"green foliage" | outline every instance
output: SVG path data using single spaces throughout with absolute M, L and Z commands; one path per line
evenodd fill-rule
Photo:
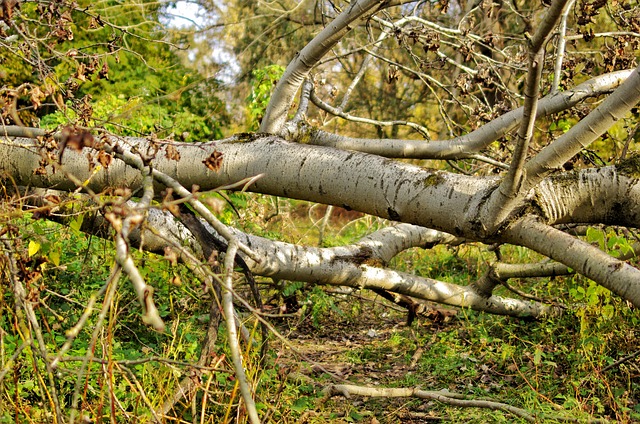
M 337 306 L 332 297 L 327 294 L 320 286 L 313 286 L 312 290 L 308 293 L 307 298 L 302 308 L 303 314 L 308 313 L 314 327 L 318 327 L 321 321 L 331 313 L 332 313 L 344 316 L 343 311 Z
M 38 3 L 25 3 L 13 17 L 17 26 L 22 25 L 30 29 L 25 33 L 57 38 L 47 49 L 42 49 L 41 41 L 27 37 L 21 45 L 18 39 L 10 53 L 0 52 L 0 75 L 11 75 L 10 79 L 3 79 L 4 88 L 25 87 L 18 103 L 27 105 L 20 114 L 24 122 L 37 124 L 40 119 L 43 127 L 50 129 L 60 125 L 79 125 L 89 127 L 101 127 L 120 135 L 156 135 L 160 137 L 176 137 L 183 141 L 199 141 L 222 138 L 222 128 L 229 122 L 224 103 L 218 97 L 219 82 L 212 78 L 204 78 L 185 65 L 176 50 L 180 46 L 172 44 L 170 34 L 159 22 L 161 10 L 159 3 L 145 0 L 140 2 L 121 2 L 114 4 L 81 1 L 77 6 L 69 2 L 56 2 L 48 7 Z M 38 58 L 40 62 L 26 61 L 28 57 Z M 29 63 L 38 70 L 29 69 Z
M 285 68 L 278 65 L 269 65 L 262 68 L 252 71 L 252 87 L 250 95 L 247 97 L 248 127 L 249 131 L 254 131 L 258 129 L 267 106 L 273 89 L 284 72 Z
M 561 118 L 556 121 L 552 122 L 549 127 L 550 132 L 551 131 L 559 131 L 562 133 L 566 133 L 574 124 L 575 126 L 575 120 L 573 119 Z
M 137 136 L 149 134 L 169 135 L 174 133 L 184 141 L 202 141 L 211 139 L 222 138 L 220 124 L 186 110 L 173 113 L 164 106 L 154 103 L 145 103 L 142 98 L 134 98 L 126 99 L 123 93 L 117 96 L 108 93 L 91 104 L 92 112 L 91 118 L 84 121 L 85 126 L 96 127 L 101 127 L 112 133 L 127 136 Z M 45 116 L 40 121 L 41 127 L 48 129 L 54 129 L 72 123 L 77 123 L 79 118 L 77 114 L 71 107 L 64 111 L 60 110 Z

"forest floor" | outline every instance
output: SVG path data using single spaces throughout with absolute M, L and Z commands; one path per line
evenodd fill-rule
M 451 408 L 434 401 L 404 398 L 323 397 L 322 390 L 332 384 L 351 384 L 375 388 L 392 387 L 418 387 L 424 390 L 443 390 L 465 394 L 474 399 L 490 399 L 523 407 L 521 399 L 513 399 L 513 394 L 527 384 L 523 378 L 519 378 L 514 362 L 506 365 L 509 375 L 501 373 L 496 363 L 483 361 L 472 340 L 478 337 L 470 327 L 476 316 L 469 317 L 457 310 L 434 305 L 429 307 L 408 327 L 406 323 L 406 312 L 382 299 L 375 297 L 338 295 L 332 311 L 319 318 L 315 323 L 308 319 L 296 323 L 289 321 L 280 326 L 289 342 L 279 344 L 278 364 L 288 373 L 289 380 L 296 382 L 303 389 L 296 399 L 290 399 L 289 406 L 300 414 L 297 423 L 427 423 L 443 421 L 458 422 L 520 422 L 517 417 L 503 412 L 476 408 Z M 341 312 L 340 306 L 353 308 L 349 313 Z M 354 302 L 360 306 L 353 310 Z
M 573 303 L 562 316 L 545 318 L 537 321 L 498 316 L 426 303 L 424 310 L 411 325 L 406 325 L 407 311 L 370 292 L 338 293 L 333 288 L 303 287 L 297 293 L 297 300 L 302 306 L 295 316 L 275 322 L 286 341 L 271 341 L 275 367 L 288 381 L 269 402 L 278 412 L 271 415 L 274 423 L 428 423 L 437 422 L 508 423 L 527 422 L 507 411 L 447 405 L 437 401 L 412 398 L 324 396 L 323 390 L 332 385 L 350 384 L 372 388 L 415 388 L 461 394 L 466 399 L 498 402 L 524 410 L 537 422 L 640 422 L 640 357 L 619 362 L 638 350 L 640 312 L 619 301 L 590 281 L 579 277 L 541 279 L 529 287 L 514 280 L 516 288 L 549 301 L 565 299 Z M 474 281 L 490 259 L 482 246 L 465 249 L 438 246 L 431 250 L 413 249 L 402 254 L 391 265 L 400 270 L 464 285 Z M 342 215 L 333 217 L 333 232 L 340 236 L 327 242 L 344 244 L 370 230 L 375 221 Z M 533 253 L 520 248 L 502 250 L 504 260 L 515 263 L 539 260 Z M 300 209 L 294 214 L 297 229 L 305 218 L 318 223 L 325 211 L 321 209 Z M 496 294 L 513 295 L 501 287 Z M 298 235 L 301 239 L 314 233 L 309 231 Z

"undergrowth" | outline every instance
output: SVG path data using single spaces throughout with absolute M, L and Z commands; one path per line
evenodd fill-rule
M 567 304 L 564 314 L 535 322 L 431 305 L 410 327 L 405 325 L 405 311 L 368 292 L 345 292 L 294 282 L 259 281 L 272 310 L 288 305 L 284 317 L 270 319 L 286 340 L 272 336 L 266 358 L 260 358 L 259 330 L 250 313 L 242 311 L 243 322 L 255 343 L 243 343 L 245 367 L 253 384 L 258 410 L 268 423 L 424 422 L 441 418 L 455 422 L 519 422 L 511 414 L 483 409 L 457 408 L 433 402 L 410 399 L 333 399 L 320 403 L 322 386 L 345 379 L 353 383 L 378 387 L 419 387 L 426 390 L 448 390 L 479 399 L 489 398 L 524 409 L 540 418 L 606 418 L 620 422 L 640 421 L 640 367 L 637 357 L 619 361 L 638 351 L 640 313 L 595 283 L 578 276 L 539 280 L 532 286 L 516 280 L 511 284 L 535 296 Z M 183 380 L 191 377 L 199 390 L 189 402 L 179 402 L 170 413 L 184 422 L 246 422 L 227 351 L 224 325 L 220 325 L 212 369 L 193 367 L 198 358 L 209 320 L 210 295 L 186 269 L 160 256 L 138 252 L 134 255 L 147 282 L 155 288 L 154 297 L 168 328 L 163 334 L 152 331 L 141 322 L 139 302 L 125 279 L 121 280 L 100 334 L 92 334 L 100 302 L 54 373 L 57 395 L 66 412 L 75 403 L 83 416 L 96 422 L 144 422 L 152 417 L 149 411 L 169 399 Z M 78 322 L 92 296 L 104 285 L 114 260 L 112 243 L 80 233 L 77 224 L 66 228 L 43 220 L 7 218 L 2 224 L 10 227 L 23 279 L 43 331 L 47 352 L 58 353 L 67 339 L 65 332 Z M 43 363 L 23 343 L 31 334 L 16 310 L 10 284 L 0 284 L 0 363 L 3 376 L 0 388 L 0 423 L 51 421 L 51 394 L 40 379 L 46 374 Z M 242 203 L 239 215 L 227 206 L 222 217 L 266 236 L 317 245 L 321 214 L 313 215 L 303 203 L 277 201 L 267 196 L 232 195 L 232 201 Z M 471 284 L 494 258 L 483 245 L 408 250 L 390 264 L 400 270 L 460 284 Z M 384 224 L 382 220 L 364 216 L 330 223 L 331 232 L 321 243 L 326 246 L 349 243 Z M 526 249 L 509 246 L 501 251 L 504 261 L 521 262 L 539 259 Z M 5 282 L 10 278 L 6 263 L 2 264 Z M 604 243 L 615 235 L 603 232 Z

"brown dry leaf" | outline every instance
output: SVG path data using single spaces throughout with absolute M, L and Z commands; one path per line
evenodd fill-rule
M 41 105 L 42 101 L 46 96 L 38 86 L 35 86 L 30 92 L 30 99 L 32 104 L 34 108 L 34 110 L 37 110 Z
M 45 196 L 45 200 L 50 203 L 56 205 L 60 203 L 61 201 L 60 196 L 50 194 Z
M 105 61 L 98 74 L 99 78 L 103 78 L 107 80 L 109 80 L 108 74 L 109 68 L 107 62 Z
M 176 266 L 178 261 L 178 256 L 176 252 L 169 246 L 166 246 L 164 250 L 164 257 L 169 261 L 172 266 Z
M 179 216 L 179 208 L 176 204 L 172 203 L 168 204 L 163 205 L 163 209 L 165 209 L 169 211 L 171 213 L 176 216 Z
M 102 27 L 103 25 L 102 21 L 100 16 L 96 17 L 92 17 L 89 24 L 89 29 L 96 29 Z
M 18 2 L 17 0 L 4 0 L 0 2 L 1 9 L 0 7 L 0 18 L 7 23 L 11 23 L 13 15 L 13 10 Z
M 399 76 L 399 70 L 397 66 L 393 65 L 391 65 L 388 70 L 387 81 L 390 84 L 398 80 Z
M 86 66 L 82 63 L 80 63 L 77 68 L 75 77 L 81 81 L 86 81 L 85 70 L 86 72 Z
M 101 150 L 98 154 L 98 160 L 100 163 L 104 168 L 108 168 L 112 161 L 113 160 L 112 156 L 108 154 Z
M 166 148 L 166 151 L 165 155 L 167 159 L 172 160 L 179 161 L 181 157 L 179 152 L 177 150 L 173 144 L 168 144 Z
M 70 23 L 73 22 L 72 15 L 71 17 L 71 12 L 68 10 L 66 10 L 60 17 L 59 19 L 62 21 L 65 21 Z
M 220 168 L 222 164 L 222 159 L 223 155 L 221 152 L 215 151 L 207 158 L 207 159 L 202 162 L 211 170 L 215 172 L 217 172 Z
M 63 147 L 68 147 L 74 150 L 79 151 L 86 146 L 90 147 L 94 146 L 95 139 L 92 134 L 85 130 L 80 130 L 76 128 L 69 127 L 65 127 L 62 131 Z

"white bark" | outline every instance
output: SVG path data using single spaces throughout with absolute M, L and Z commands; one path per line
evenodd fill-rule
M 428 400 L 435 400 L 445 404 L 463 407 L 468 407 L 485 408 L 493 410 L 501 410 L 510 413 L 523 419 L 529 422 L 536 422 L 536 418 L 524 410 L 504 403 L 483 399 L 484 400 L 467 399 L 462 395 L 445 390 L 435 391 L 423 390 L 419 388 L 389 388 L 358 386 L 350 384 L 341 384 L 337 385 L 331 385 L 324 389 L 325 398 L 337 395 L 348 397 L 353 396 L 395 398 L 393 397 L 413 397 Z
M 479 203 L 495 181 L 495 178 L 478 178 L 426 169 L 366 154 L 284 142 L 276 136 L 256 136 L 254 141 L 219 142 L 175 145 L 181 157 L 181 161 L 169 160 L 164 155 L 164 150 L 160 150 L 152 162 L 153 168 L 179 181 L 185 187 L 198 186 L 201 191 L 209 190 L 256 175 L 264 175 L 249 188 L 256 192 L 335 205 L 398 221 L 406 222 L 463 236 L 475 234 L 469 219 L 476 214 Z M 40 159 L 31 140 L 20 139 L 12 143 L 0 144 L 0 172 L 12 175 L 16 185 L 72 190 L 76 186 L 61 172 L 36 175 L 32 172 L 38 165 Z M 120 161 L 115 159 L 109 168 L 92 173 L 86 155 L 67 150 L 63 160 L 64 169 L 81 181 L 87 181 L 86 187 L 97 192 L 110 187 L 126 187 L 134 190 L 140 186 L 140 173 L 127 167 Z M 210 171 L 203 163 L 214 151 L 222 154 L 222 161 L 217 172 Z M 142 139 L 126 139 L 130 143 L 136 143 L 139 151 L 146 151 L 149 143 Z
M 262 276 L 325 285 L 347 286 L 356 289 L 386 290 L 424 300 L 460 307 L 466 307 L 495 314 L 525 317 L 536 317 L 557 312 L 553 307 L 533 302 L 488 295 L 477 292 L 473 285 L 465 287 L 403 272 L 380 268 L 395 256 L 405 250 L 414 247 L 428 248 L 440 244 L 456 244 L 463 241 L 448 234 L 408 224 L 400 224 L 384 228 L 366 236 L 354 244 L 330 248 L 307 247 L 268 239 L 244 233 L 234 228 L 232 239 L 248 245 L 262 260 L 257 263 L 245 255 L 240 254 L 253 274 Z M 201 247 L 189 231 L 168 212 L 157 209 L 149 209 L 146 225 L 130 233 L 129 239 L 132 244 L 163 255 L 168 246 L 188 263 L 193 263 L 196 257 L 204 258 Z M 104 218 L 98 215 L 84 231 L 103 235 L 107 233 L 102 227 L 109 225 Z M 204 220 L 204 225 L 213 236 L 224 242 L 224 238 L 216 233 Z M 136 204 L 129 202 L 128 207 L 137 208 Z
M 554 228 L 541 223 L 534 217 L 527 217 L 516 222 L 505 231 L 505 238 L 508 242 L 527 247 L 568 266 L 581 274 L 586 276 L 615 293 L 628 300 L 637 307 L 640 307 L 640 271 L 627 263 L 612 257 L 591 245 Z
M 618 225 L 622 226 L 637 227 L 640 222 L 640 188 L 637 184 L 634 175 L 629 175 L 618 167 L 610 166 L 601 168 L 588 169 L 578 172 L 573 172 L 544 179 L 535 189 L 536 203 L 545 222 L 552 225 L 574 223 Z
M 264 176 L 249 189 L 262 193 L 343 206 L 374 215 L 439 230 L 473 239 L 481 238 L 481 224 L 478 220 L 478 209 L 485 196 L 495 187 L 496 179 L 472 177 L 425 169 L 366 154 L 284 142 L 275 137 L 257 137 L 255 142 L 216 142 L 201 144 L 182 144 L 175 146 L 183 158 L 179 161 L 166 160 L 162 149 L 152 163 L 155 168 L 178 180 L 186 187 L 198 186 L 202 192 L 260 174 Z M 609 167 L 596 170 L 586 170 L 545 179 L 529 196 L 544 213 L 543 217 L 551 224 L 574 222 L 600 222 L 617 225 L 640 226 L 639 202 L 636 178 Z M 40 159 L 31 140 L 19 139 L 0 144 L 0 172 L 11 176 L 16 185 L 74 190 L 76 186 L 60 172 L 35 176 L 32 171 Z M 112 187 L 138 188 L 141 181 L 139 173 L 115 159 L 108 168 L 91 174 L 86 155 L 67 150 L 64 156 L 64 168 L 97 192 Z M 223 154 L 220 171 L 214 173 L 201 163 L 215 150 Z M 142 139 L 127 139 L 143 148 L 147 142 Z
M 493 142 L 504 136 L 520 124 L 523 116 L 523 107 L 504 114 L 487 124 L 468 134 L 448 140 L 437 140 L 428 142 L 424 140 L 379 139 L 352 138 L 319 130 L 311 131 L 308 135 L 304 133 L 292 133 L 292 139 L 307 140 L 311 144 L 369 153 L 391 158 L 434 159 L 459 159 L 466 158 L 483 149 Z M 573 89 L 547 96 L 539 100 L 537 107 L 537 116 L 547 116 L 570 108 L 590 97 L 601 95 L 610 92 L 616 88 L 632 74 L 632 70 L 616 72 L 595 77 L 577 86 Z
M 523 185 L 527 177 L 524 171 L 524 166 L 529 150 L 530 144 L 533 138 L 537 114 L 537 106 L 539 99 L 540 83 L 544 66 L 544 53 L 545 45 L 551 37 L 551 33 L 566 6 L 567 0 L 553 0 L 552 4 L 542 20 L 534 36 L 529 42 L 529 60 L 526 86 L 524 91 L 525 99 L 523 110 L 523 119 L 517 132 L 515 148 L 511 158 L 510 168 L 498 187 L 494 192 L 487 203 L 484 222 L 490 233 L 496 230 L 505 220 L 517 204 L 527 192 Z
M 560 169 L 566 162 L 594 141 L 615 123 L 627 115 L 632 108 L 640 102 L 640 67 L 637 67 L 629 76 L 624 83 L 605 99 L 603 103 L 557 140 L 545 148 L 526 164 L 525 171 L 527 175 L 526 187 L 535 186 L 538 182 L 552 171 Z
M 481 206 L 496 184 L 496 179 L 471 177 L 429 170 L 362 153 L 288 143 L 274 136 L 255 136 L 242 142 L 238 139 L 226 142 L 197 144 L 182 144 L 175 146 L 183 158 L 179 161 L 166 159 L 162 147 L 151 164 L 154 169 L 166 173 L 188 187 L 196 184 L 204 191 L 263 173 L 251 190 L 263 193 L 345 206 L 368 213 L 442 231 L 475 240 L 508 242 L 526 246 L 567 265 L 611 289 L 636 304 L 640 304 L 638 291 L 639 271 L 593 249 L 575 248 L 578 241 L 545 225 L 572 221 L 640 226 L 639 191 L 632 167 L 621 172 L 613 167 L 580 171 L 564 176 L 545 179 L 526 199 L 532 210 L 541 213 L 542 222 L 534 228 L 517 220 L 504 234 L 486 235 L 480 215 Z M 306 248 L 289 246 L 276 249 L 281 257 L 274 255 L 273 244 L 255 254 L 266 259 L 255 267 L 257 274 L 306 281 L 321 280 L 328 284 L 342 284 L 356 287 L 381 288 L 455 304 L 477 307 L 483 299 L 473 299 L 468 289 L 442 286 L 439 282 L 424 281 L 417 285 L 415 277 L 386 270 L 373 269 L 352 259 L 340 267 L 321 267 L 320 263 L 341 262 L 340 252 L 304 254 Z M 76 187 L 60 172 L 37 176 L 32 173 L 40 158 L 32 141 L 22 139 L 0 143 L 0 172 L 11 174 L 15 184 L 72 190 Z M 109 187 L 126 186 L 135 190 L 140 184 L 139 172 L 128 169 L 117 159 L 107 168 L 91 174 L 86 155 L 67 150 L 64 156 L 64 168 L 97 192 Z M 202 163 L 214 150 L 222 154 L 220 169 L 214 173 Z M 300 257 L 297 265 L 281 267 L 282 257 Z M 145 139 L 126 139 L 145 152 Z M 574 260 L 591 256 L 589 266 L 579 267 Z M 595 272 L 598 263 L 602 269 L 613 268 L 616 272 Z M 247 240 L 246 244 L 252 249 L 260 249 L 256 242 Z M 551 247 L 555 243 L 566 246 L 563 252 Z M 567 257 L 566 251 L 575 251 L 575 258 Z M 484 310 L 495 310 L 492 305 L 483 305 Z M 538 237 L 536 231 L 542 231 L 547 237 Z M 620 288 L 625 283 L 630 289 Z
M 233 271 L 236 255 L 238 252 L 238 246 L 236 241 L 232 239 L 229 243 L 224 262 L 225 266 L 225 274 L 223 282 L 224 290 L 222 294 L 222 302 L 224 311 L 227 330 L 227 337 L 234 366 L 234 370 L 251 424 L 259 424 L 260 422 L 252 392 L 244 369 L 241 350 L 239 344 L 233 302 Z
M 317 248 L 270 240 L 236 231 L 235 238 L 248 246 L 263 260 L 258 263 L 247 257 L 243 257 L 253 274 L 283 280 L 301 281 L 325 285 L 347 286 L 357 289 L 382 289 L 424 300 L 460 307 L 466 307 L 495 314 L 525 317 L 537 317 L 555 312 L 553 308 L 539 303 L 493 296 L 485 296 L 475 291 L 473 286 L 461 286 L 411 274 L 377 267 L 370 264 L 378 262 L 386 262 L 399 253 L 411 247 L 424 247 L 441 243 L 456 242 L 455 238 L 447 234 L 407 224 L 402 224 L 377 231 L 352 245 L 330 248 Z M 149 214 L 152 222 L 161 228 L 180 227 L 169 214 L 152 209 Z M 146 232 L 142 237 L 145 241 L 146 248 L 160 250 L 167 244 L 167 239 L 157 237 L 153 232 Z M 173 240 L 174 244 L 189 246 L 195 251 L 199 250 L 193 237 L 186 237 L 181 240 Z
M 383 0 L 355 0 L 338 16 L 306 46 L 302 49 L 290 63 L 278 83 L 267 108 L 259 132 L 276 134 L 282 130 L 287 120 L 287 115 L 291 107 L 296 93 L 309 72 L 324 55 L 351 29 L 350 25 L 376 8 L 384 4 Z

